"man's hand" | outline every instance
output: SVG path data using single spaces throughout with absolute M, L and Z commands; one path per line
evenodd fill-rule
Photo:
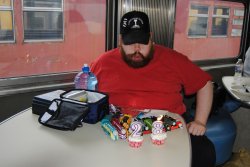
M 187 128 L 190 134 L 194 135 L 195 136 L 200 136 L 204 135 L 204 134 L 206 130 L 206 126 L 200 122 L 198 121 L 193 121 L 187 124 Z
M 204 134 L 206 130 L 206 125 L 209 114 L 211 109 L 213 96 L 213 85 L 211 81 L 208 81 L 204 87 L 200 89 L 197 93 L 197 97 L 196 110 L 195 114 L 194 121 L 187 124 L 187 126 L 189 133 L 193 135 L 198 136 L 204 135 Z

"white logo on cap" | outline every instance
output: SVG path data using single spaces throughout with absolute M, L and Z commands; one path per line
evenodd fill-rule
M 137 21 L 139 20 L 135 19 L 132 21 L 134 21 L 134 25 L 130 28 L 141 28 L 139 27 L 141 26 L 137 25 Z
M 137 17 L 138 18 L 131 18 L 128 22 L 129 25 L 132 24 L 131 29 L 139 29 L 142 27 L 139 25 L 143 25 L 144 24 L 142 19 Z
M 127 18 L 124 18 L 123 23 L 123 27 L 126 27 L 127 25 Z

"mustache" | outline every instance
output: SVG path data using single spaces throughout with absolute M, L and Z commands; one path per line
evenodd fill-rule
M 129 54 L 126 55 L 132 57 L 137 55 L 138 53 L 142 58 L 143 56 L 143 54 L 141 52 L 137 51 L 136 52 Z

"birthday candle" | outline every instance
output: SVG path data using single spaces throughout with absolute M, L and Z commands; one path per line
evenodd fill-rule
M 141 122 L 137 121 L 133 121 L 130 126 L 131 134 L 130 136 L 133 137 L 138 138 L 136 137 L 141 137 L 142 135 L 142 126 Z
M 154 121 L 152 125 L 152 133 L 153 135 L 162 134 L 163 133 L 163 129 L 164 125 L 163 127 L 163 122 L 158 120 L 156 121 Z

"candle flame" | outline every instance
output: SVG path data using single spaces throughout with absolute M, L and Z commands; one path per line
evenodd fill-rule
M 159 121 L 161 121 L 163 117 L 163 115 L 161 115 L 156 119 Z

